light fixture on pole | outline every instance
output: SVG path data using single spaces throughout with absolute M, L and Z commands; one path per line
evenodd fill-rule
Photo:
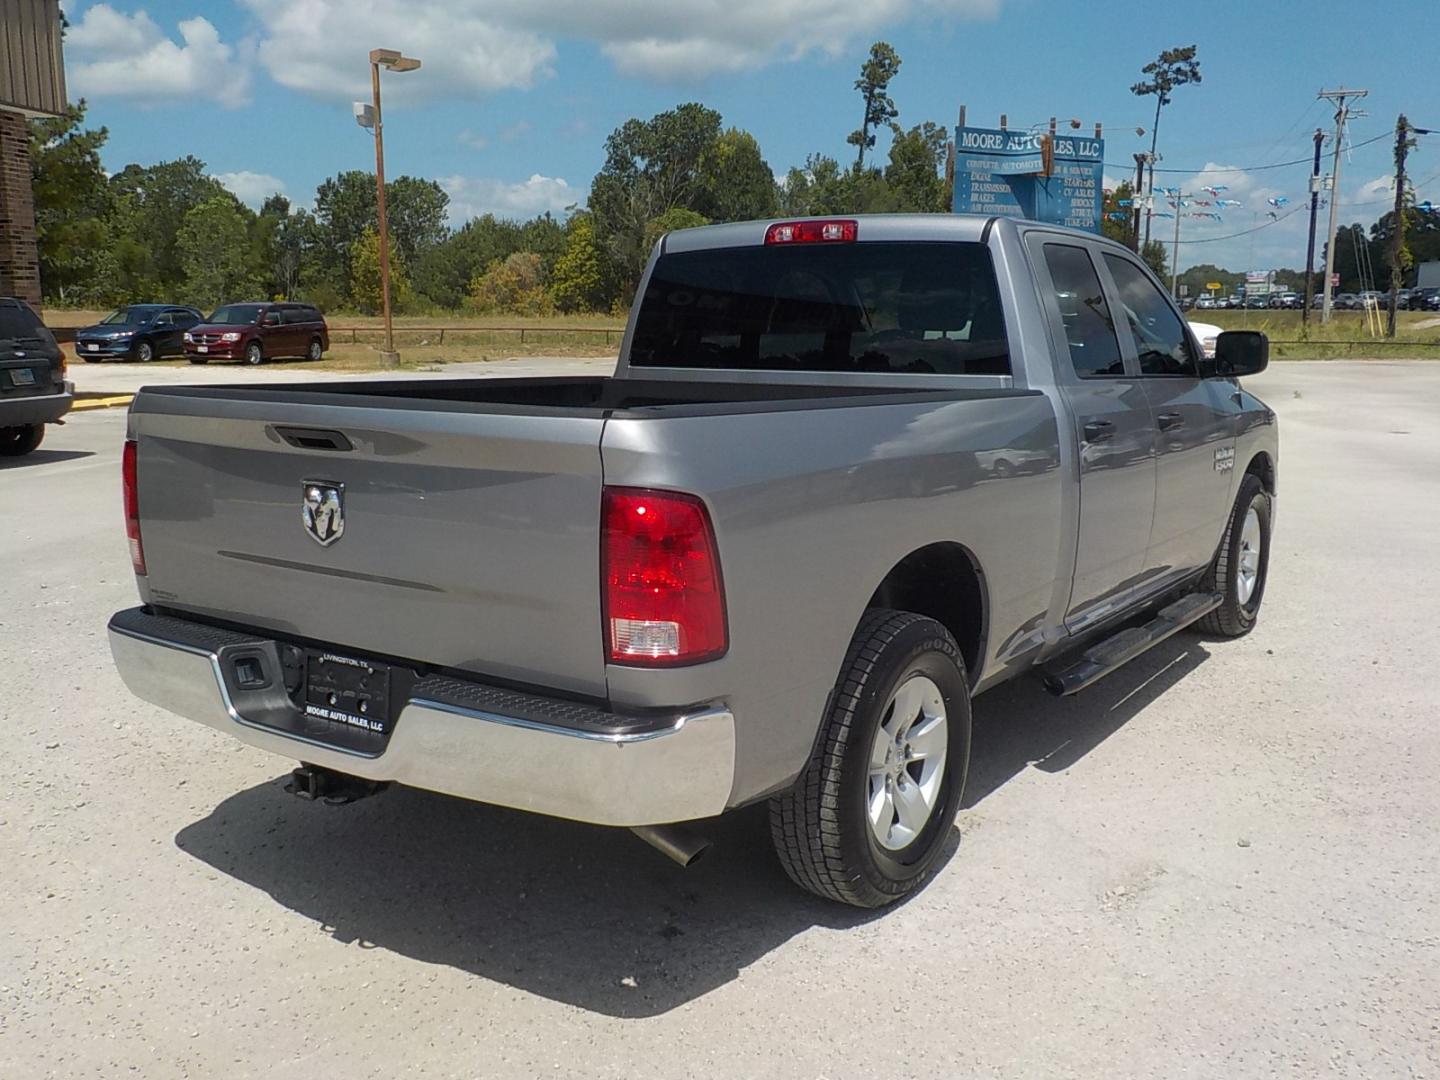
M 372 72 L 372 104 L 355 103 L 355 117 L 359 125 L 374 132 L 376 163 L 379 260 L 385 339 L 384 349 L 381 355 L 382 366 L 397 367 L 400 359 L 394 347 L 390 285 L 388 222 L 385 195 L 382 110 L 381 105 L 380 70 L 382 66 L 393 72 L 415 71 L 421 67 L 421 61 L 390 49 L 374 49 L 368 54 Z

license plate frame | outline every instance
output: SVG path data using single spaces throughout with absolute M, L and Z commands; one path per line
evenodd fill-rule
M 196 345 L 196 353 L 208 353 L 209 349 L 207 345 Z
M 92 352 L 96 352 L 100 351 L 100 345 L 97 343 L 90 343 L 86 345 L 87 351 Z
M 306 650 L 305 677 L 303 691 L 303 711 L 307 720 L 328 722 L 355 731 L 383 737 L 389 734 L 391 725 L 390 692 L 392 680 L 390 665 L 320 650 Z
M 16 387 L 33 387 L 37 385 L 36 375 L 33 369 L 26 367 L 9 369 L 10 380 L 12 385 Z

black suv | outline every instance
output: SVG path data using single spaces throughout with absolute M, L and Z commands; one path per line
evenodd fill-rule
M 0 457 L 13 457 L 27 454 L 39 446 L 43 438 L 45 424 L 57 421 L 69 411 L 73 402 L 73 386 L 65 381 L 66 367 L 65 357 L 54 337 L 28 305 L 17 299 L 0 297 Z

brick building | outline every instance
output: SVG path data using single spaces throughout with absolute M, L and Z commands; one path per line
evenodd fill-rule
M 61 18 L 58 0 L 0 0 L 0 296 L 16 296 L 38 306 L 41 296 L 26 118 L 62 114 L 66 105 L 61 38 Z

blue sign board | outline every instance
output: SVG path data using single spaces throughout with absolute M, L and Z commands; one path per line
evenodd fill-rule
M 1099 233 L 1102 220 L 1104 140 L 1054 135 L 1052 174 L 1044 175 L 1044 134 L 964 127 L 957 129 L 953 211 L 958 212 L 1022 217 Z

